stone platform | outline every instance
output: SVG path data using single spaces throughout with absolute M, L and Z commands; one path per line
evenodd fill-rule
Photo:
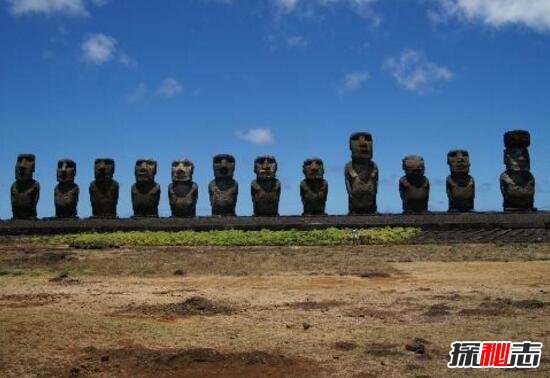
M 360 228 L 394 226 L 417 227 L 427 231 L 453 231 L 457 236 L 456 231 L 491 230 L 493 234 L 499 230 L 540 230 L 539 233 L 550 229 L 550 212 L 508 213 L 486 212 L 458 213 L 439 213 L 434 212 L 419 214 L 379 214 L 363 216 L 342 216 L 338 215 L 306 217 L 297 216 L 261 217 L 240 216 L 232 217 L 159 218 L 123 219 L 43 219 L 35 221 L 13 220 L 0 221 L 0 235 L 40 235 L 87 232 L 134 231 L 150 230 L 155 231 L 168 231 L 191 230 L 201 231 L 231 229 L 250 230 L 286 230 L 290 229 L 307 230 L 332 227 L 345 228 Z

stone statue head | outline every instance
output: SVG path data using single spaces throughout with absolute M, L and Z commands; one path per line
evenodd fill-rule
M 504 134 L 504 142 L 505 146 L 504 157 L 504 163 L 508 171 L 526 171 L 530 170 L 530 158 L 528 148 L 530 145 L 530 132 L 523 130 L 512 130 L 514 131 L 509 131 Z
M 60 183 L 74 183 L 75 178 L 77 171 L 76 164 L 73 160 L 69 159 L 62 159 L 58 161 L 57 168 L 57 181 Z
M 31 154 L 22 154 L 18 155 L 15 167 L 15 176 L 17 181 L 29 181 L 33 179 L 33 175 L 35 171 L 35 155 Z
M 309 158 L 304 161 L 303 166 L 303 172 L 307 180 L 319 180 L 323 179 L 324 175 L 324 166 L 323 161 L 319 158 Z
M 114 175 L 115 169 L 115 163 L 113 159 L 109 158 L 99 158 L 95 160 L 94 166 L 94 170 L 95 180 L 102 182 L 112 181 Z
M 520 148 L 516 147 L 514 148 L 509 148 L 505 149 L 504 154 L 504 163 L 508 171 L 513 171 L 517 172 L 530 170 L 530 159 L 529 152 L 527 148 Z
M 372 135 L 367 132 L 357 132 L 350 135 L 349 141 L 349 146 L 352 154 L 352 158 L 362 159 L 366 159 L 370 160 L 373 156 L 373 142 Z
M 135 176 L 137 182 L 145 182 L 154 181 L 155 176 L 157 172 L 157 164 L 156 160 L 149 158 L 144 158 L 136 160 L 135 169 Z
M 214 175 L 216 179 L 231 178 L 233 177 L 235 169 L 235 159 L 232 155 L 226 154 L 220 154 L 213 157 L 213 165 Z
M 470 169 L 470 162 L 469 155 L 468 151 L 464 150 L 453 150 L 448 153 L 447 157 L 447 161 L 451 171 L 451 173 L 468 174 Z
M 254 171 L 258 179 L 271 179 L 275 178 L 277 170 L 277 163 L 275 157 L 268 155 L 260 156 L 255 159 L 254 166 Z
M 530 132 L 523 130 L 512 130 L 514 131 L 509 131 L 504 134 L 504 143 L 506 148 L 528 148 L 530 145 Z
M 403 169 L 406 176 L 416 177 L 423 176 L 425 172 L 425 164 L 424 159 L 420 156 L 416 156 L 412 155 L 404 158 L 403 161 Z
M 194 170 L 194 165 L 188 158 L 183 160 L 176 160 L 172 162 L 171 175 L 172 173 L 172 182 L 188 182 L 192 181 Z

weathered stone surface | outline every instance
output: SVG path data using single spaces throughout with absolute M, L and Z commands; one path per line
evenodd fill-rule
M 376 200 L 378 185 L 378 169 L 376 164 L 372 161 L 373 153 L 373 140 L 371 134 L 366 132 L 358 132 L 351 135 L 349 140 L 349 144 L 352 160 L 346 165 L 344 174 L 348 196 L 348 206 L 350 215 L 357 215 L 373 213 L 377 212 L 377 204 Z
M 500 185 L 503 198 L 503 206 L 505 211 L 535 211 L 534 203 L 535 185 L 535 179 L 530 170 L 530 157 L 528 148 L 530 145 L 530 135 L 528 131 L 520 130 L 515 130 L 504 133 L 504 142 L 505 146 L 504 155 L 504 163 L 506 167 L 506 171 L 500 176 Z
M 451 173 L 446 180 L 446 189 L 449 202 L 449 211 L 467 212 L 474 210 L 475 190 L 475 182 L 472 176 L 469 174 L 470 170 L 470 160 L 468 151 L 462 150 L 453 150 L 448 153 L 447 159 Z
M 77 218 L 77 208 L 79 197 L 79 187 L 75 182 L 75 178 L 77 171 L 76 163 L 70 159 L 63 159 L 58 161 L 57 170 L 57 178 L 58 184 L 55 188 L 54 194 L 55 200 L 56 218 Z
M 95 180 L 90 183 L 89 191 L 93 217 L 114 218 L 117 216 L 117 207 L 119 196 L 119 183 L 113 179 L 115 171 L 115 163 L 113 159 L 107 158 L 100 158 L 95 160 L 94 167 L 94 172 Z
M 403 205 L 403 211 L 406 213 L 423 212 L 428 210 L 428 206 L 430 186 L 428 178 L 424 176 L 425 170 L 425 166 L 424 159 L 419 156 L 408 156 L 403 159 L 403 168 L 405 175 L 399 180 L 399 190 Z
M 15 181 L 11 187 L 11 199 L 13 218 L 16 219 L 36 219 L 37 215 L 37 205 L 40 193 L 40 186 L 38 182 L 34 180 L 33 175 L 35 171 L 35 155 L 31 154 L 21 154 L 17 157 L 17 161 L 15 167 Z
M 192 181 L 194 170 L 194 164 L 188 159 L 178 160 L 173 161 L 171 171 L 172 181 L 168 189 L 169 201 L 173 218 L 174 217 L 194 217 L 196 214 L 196 206 L 198 198 L 198 187 L 196 183 Z
M 326 215 L 325 209 L 328 193 L 328 183 L 324 178 L 324 166 L 323 161 L 319 158 L 311 158 L 305 160 L 303 164 L 303 172 L 306 178 L 300 182 L 300 193 L 303 206 L 303 216 Z
M 158 217 L 158 208 L 160 200 L 161 190 L 159 185 L 155 181 L 155 176 L 157 172 L 157 163 L 154 159 L 147 158 L 137 160 L 135 166 L 135 173 L 136 181 L 131 190 L 132 204 L 134 213 L 134 217 Z
M 254 163 L 254 171 L 256 175 L 256 179 L 251 182 L 251 195 L 252 197 L 254 216 L 278 216 L 278 211 L 281 189 L 281 185 L 279 181 L 276 177 L 277 167 L 276 159 L 272 156 L 258 156 Z
M 236 206 L 238 194 L 238 184 L 233 178 L 235 167 L 235 159 L 232 155 L 224 154 L 220 154 L 213 157 L 214 180 L 209 183 L 209 196 L 212 209 L 212 215 L 217 216 L 236 216 Z

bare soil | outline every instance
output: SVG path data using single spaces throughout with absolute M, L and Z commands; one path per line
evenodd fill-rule
M 325 247 L 260 247 L 130 248 L 110 249 L 30 246 L 11 242 L 0 246 L 0 376 L 111 377 L 204 377 L 223 376 L 234 377 L 343 376 L 347 377 L 404 376 L 550 376 L 550 361 L 544 348 L 541 365 L 538 370 L 450 371 L 446 366 L 451 342 L 458 340 L 531 340 L 550 345 L 550 243 L 505 245 L 479 244 Z

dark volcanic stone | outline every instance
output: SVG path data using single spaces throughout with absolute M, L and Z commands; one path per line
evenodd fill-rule
M 11 200 L 13 216 L 14 219 L 36 219 L 37 215 L 37 205 L 40 193 L 40 184 L 32 178 L 35 171 L 35 155 L 29 154 L 21 154 L 17 157 L 17 161 L 15 167 L 15 181 L 11 188 Z
M 328 183 L 324 178 L 324 166 L 323 161 L 319 158 L 311 158 L 305 160 L 303 164 L 303 171 L 305 178 L 300 185 L 300 193 L 303 206 L 303 216 L 326 215 L 325 209 L 328 193 Z
M 373 153 L 373 140 L 371 134 L 366 132 L 358 132 L 351 135 L 349 141 L 349 147 L 351 151 L 352 159 L 345 167 L 344 173 L 348 198 L 349 215 L 357 215 L 375 213 L 377 210 L 377 204 L 376 200 L 378 185 L 378 169 L 376 164 L 372 161 Z
M 190 160 L 186 159 L 182 160 L 175 160 L 172 164 L 172 183 L 170 184 L 168 189 L 170 206 L 173 217 L 194 217 L 196 214 L 196 206 L 198 198 L 198 185 L 193 181 L 194 165 Z
M 92 214 L 94 217 L 109 218 L 116 218 L 117 214 L 117 205 L 119 197 L 119 183 L 113 179 L 115 168 L 115 163 L 113 159 L 107 158 L 95 159 L 94 170 L 95 180 L 90 184 L 89 189 L 90 198 L 92 209 Z
M 425 171 L 425 166 L 424 159 L 419 156 L 408 156 L 403 159 L 403 168 L 405 175 L 399 180 L 399 190 L 403 205 L 403 211 L 407 213 L 424 212 L 428 210 L 428 206 L 430 187 L 429 179 L 424 175 Z

